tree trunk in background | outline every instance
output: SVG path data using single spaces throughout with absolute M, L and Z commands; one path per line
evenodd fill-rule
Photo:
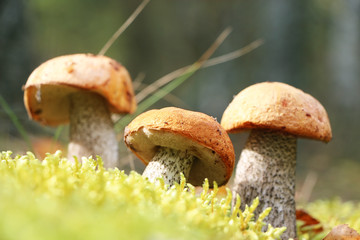
M 337 102 L 337 104 L 341 104 L 341 107 L 347 108 L 347 110 L 352 110 L 355 106 L 359 104 L 358 99 L 358 95 L 360 91 L 360 83 L 359 79 L 360 73 L 360 28 L 359 24 L 360 20 L 360 1 L 342 1 L 338 4 L 333 4 L 333 24 L 329 30 L 329 39 L 328 59 L 330 67 L 332 79 L 334 86 L 332 89 L 334 95 L 337 99 L 341 99 L 341 102 Z M 348 93 L 344 99 L 343 93 Z
M 348 0 L 338 2 L 332 5 L 332 24 L 329 29 L 329 36 L 328 55 L 327 59 L 330 71 L 329 79 L 332 86 L 329 90 L 330 101 L 337 110 L 336 115 L 341 117 L 337 119 L 338 121 L 332 123 L 338 127 L 334 129 L 336 137 L 340 139 L 358 139 L 359 134 L 360 104 L 359 98 L 360 88 L 360 1 L 354 1 Z M 359 156 L 360 152 L 358 144 L 347 144 L 345 148 L 343 146 L 338 146 L 337 151 L 342 153 L 343 156 L 350 158 L 353 156 Z M 346 119 L 346 124 L 343 123 Z M 348 140 L 349 143 L 353 141 Z
M 259 15 L 258 21 L 261 21 L 259 32 L 259 35 L 263 37 L 268 45 L 261 64 L 262 69 L 258 70 L 262 77 L 256 81 L 274 81 L 285 82 L 298 87 L 304 86 L 306 81 L 304 76 L 306 72 L 304 68 L 303 61 L 306 55 L 307 33 L 306 21 L 308 1 L 288 1 L 279 0 L 275 1 L 267 1 L 263 3 L 262 11 Z
M 22 98 L 18 98 L 23 94 L 21 88 L 25 83 L 30 71 L 30 65 L 29 42 L 28 32 L 26 26 L 26 21 L 24 13 L 25 9 L 24 2 L 21 0 L 1 0 L 0 3 L 0 79 L 0 94 L 9 104 L 17 116 L 27 116 L 23 113 L 25 112 L 23 105 Z M 6 132 L 17 133 L 9 119 L 5 116 L 3 117 L 0 125 L 0 129 L 2 133 Z M 5 114 L 2 110 L 0 114 L 3 115 Z

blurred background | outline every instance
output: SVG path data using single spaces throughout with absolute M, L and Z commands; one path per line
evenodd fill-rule
M 318 0 L 234 1 L 152 0 L 134 22 L 111 47 L 106 54 L 125 65 L 133 79 L 143 76 L 142 86 L 150 84 L 167 73 L 196 61 L 226 27 L 231 26 L 233 31 L 213 56 L 219 56 L 241 48 L 257 39 L 263 39 L 266 43 L 250 53 L 237 59 L 198 71 L 188 80 L 165 98 L 151 107 L 175 106 L 202 112 L 215 117 L 220 121 L 224 110 L 236 94 L 244 88 L 257 82 L 270 81 L 284 82 L 301 89 L 317 98 L 327 109 L 333 132 L 333 139 L 329 144 L 306 139 L 298 139 L 297 179 L 297 200 L 305 202 L 321 198 L 340 197 L 345 200 L 360 200 L 360 139 L 359 135 L 360 129 L 360 0 Z M 29 119 L 24 108 L 22 87 L 33 69 L 46 60 L 60 55 L 76 53 L 98 53 L 105 43 L 141 2 L 140 0 L 89 0 L 85 1 L 77 0 L 0 0 L 0 95 L 6 101 L 29 136 L 34 151 L 41 157 L 46 152 L 53 152 L 58 148 L 66 150 L 68 129 L 43 127 Z M 21 155 L 30 148 L 5 110 L 0 108 L 0 150 L 10 150 Z M 142 173 L 143 167 L 139 160 L 131 158 L 123 145 L 121 167 L 127 171 L 134 169 Z M 247 133 L 231 135 L 238 158 L 246 140 Z M 58 141 L 54 142 L 54 135 L 58 136 Z

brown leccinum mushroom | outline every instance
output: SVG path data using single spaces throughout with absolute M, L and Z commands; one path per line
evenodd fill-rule
M 172 107 L 156 110 L 152 110 L 142 113 L 131 122 L 125 129 L 124 139 L 126 144 L 137 157 L 147 165 L 143 175 L 153 182 L 159 177 L 163 177 L 165 183 L 171 185 L 175 182 L 180 182 L 180 173 L 183 173 L 188 182 L 196 186 L 201 185 L 206 177 L 212 185 L 215 180 L 219 186 L 225 184 L 230 179 L 234 165 L 234 152 L 232 144 L 227 133 L 215 119 L 205 114 Z
M 260 204 L 256 211 L 257 217 L 267 206 L 272 208 L 271 214 L 266 219 L 272 226 L 279 227 L 286 226 L 288 230 L 283 234 L 282 239 L 296 238 L 295 198 L 295 186 L 296 144 L 298 136 L 329 142 L 332 137 L 331 129 L 328 117 L 324 108 L 316 99 L 300 90 L 286 84 L 277 82 L 265 82 L 250 86 L 239 93 L 233 100 L 224 112 L 221 123 L 225 130 L 231 133 L 235 133 L 246 130 L 251 130 L 249 137 L 240 157 L 236 170 L 233 190 L 240 195 L 242 202 L 242 207 L 251 203 L 253 199 L 259 196 Z
M 55 126 L 70 123 L 70 142 L 68 148 L 68 158 L 72 160 L 74 155 L 80 159 L 82 156 L 89 157 L 98 155 L 102 157 L 105 167 L 116 167 L 118 159 L 118 145 L 111 118 L 111 112 L 116 113 L 131 113 L 135 111 L 136 105 L 131 79 L 126 69 L 120 64 L 114 60 L 105 56 L 99 56 L 91 54 L 75 54 L 57 57 L 47 61 L 34 70 L 29 77 L 24 89 L 24 102 L 30 118 L 44 125 Z
M 323 240 L 360 240 L 360 234 L 354 229 L 349 227 L 348 224 L 342 224 L 335 227 L 327 234 Z

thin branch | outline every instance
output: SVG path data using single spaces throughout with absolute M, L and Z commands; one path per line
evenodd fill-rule
M 143 1 L 132 14 L 125 22 L 113 35 L 103 47 L 98 54 L 99 55 L 104 55 L 114 42 L 121 34 L 121 33 L 125 31 L 130 24 L 134 21 L 139 14 L 144 8 L 148 3 L 151 0 L 143 0 Z
M 252 42 L 246 46 L 240 49 L 221 56 L 210 59 L 204 63 L 202 67 L 204 68 L 212 66 L 219 64 L 235 59 L 244 55 L 252 51 L 257 48 L 263 44 L 264 44 L 264 40 L 260 39 L 259 39 Z
M 173 93 L 168 93 L 166 94 L 168 95 L 164 96 L 164 100 L 171 104 L 175 106 L 183 107 L 187 106 L 185 102 L 181 99 L 175 95 L 171 94 Z M 142 84 L 138 85 L 138 89 L 142 89 L 148 86 L 147 84 L 141 83 Z M 159 91 L 159 93 L 162 93 L 164 90 L 161 88 L 160 88 L 156 91 Z
M 223 42 L 228 36 L 231 32 L 232 31 L 231 27 L 227 27 L 217 38 L 215 41 L 210 47 L 200 58 L 195 64 L 199 65 L 199 66 L 204 64 L 205 61 L 208 60 L 215 51 Z
M 204 68 L 212 66 L 229 61 L 244 55 L 250 52 L 263 44 L 265 42 L 261 39 L 259 39 L 255 41 L 240 49 L 218 57 L 213 58 L 208 60 L 203 63 L 202 68 Z M 183 67 L 172 72 L 162 77 L 138 93 L 136 96 L 137 101 L 140 102 L 148 96 L 164 85 L 175 79 L 183 74 L 185 70 L 189 68 L 192 65 L 188 65 L 188 66 Z
M 132 84 L 135 91 L 136 91 L 144 84 L 142 83 L 145 78 L 145 74 L 141 72 L 142 73 L 140 73 L 134 78 L 133 83 L 134 84 Z
M 177 82 L 176 83 L 172 82 L 170 83 L 174 83 L 170 86 L 170 84 L 169 84 L 162 89 L 162 91 L 157 91 L 156 95 L 150 96 L 153 98 L 145 100 L 147 101 L 143 103 L 138 106 L 137 112 L 141 112 L 146 109 L 153 104 L 163 97 L 179 85 L 187 79 L 199 69 L 211 56 L 215 51 L 223 42 L 230 33 L 232 28 L 228 27 L 216 38 L 214 42 L 196 62 L 186 68 L 183 68 L 182 71 L 177 72 L 180 74 L 176 77 Z M 169 82 L 174 79 L 171 79 L 166 82 Z M 156 90 L 160 89 L 159 88 L 158 86 L 155 90 Z M 136 101 L 140 102 L 138 99 Z
M 206 61 L 222 43 L 229 34 L 230 34 L 231 30 L 230 28 L 226 28 L 218 37 L 210 47 L 200 58 L 200 59 L 188 67 L 181 69 L 182 71 L 178 70 L 174 72 L 182 73 L 174 79 L 169 79 L 168 81 L 169 83 L 161 89 L 162 91 L 157 90 L 159 87 L 155 89 L 157 93 L 152 95 L 138 105 L 138 107 L 135 113 L 131 115 L 126 115 L 120 119 L 116 122 L 114 127 L 117 132 L 121 130 L 126 125 L 135 117 L 139 114 L 147 109 L 152 105 L 165 96 L 185 81 L 197 71 Z

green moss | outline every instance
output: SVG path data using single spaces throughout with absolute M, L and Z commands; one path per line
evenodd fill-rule
M 317 239 L 322 239 L 323 235 L 325 235 L 330 232 L 332 228 L 341 224 L 347 224 L 358 232 L 360 232 L 360 203 L 348 202 L 342 202 L 339 198 L 335 198 L 331 200 L 318 200 L 308 204 L 304 206 L 305 210 L 311 214 L 315 218 L 320 221 L 321 224 L 324 229 L 323 233 L 319 235 Z
M 358 232 L 360 232 L 360 203 L 350 202 L 344 202 L 339 199 L 341 198 L 336 198 L 329 200 L 319 200 L 297 207 L 303 209 L 314 218 L 320 222 L 319 224 L 304 227 L 304 222 L 300 221 L 297 222 L 298 226 L 298 240 L 321 240 L 335 227 L 342 224 L 346 224 Z M 316 229 L 318 230 L 321 228 L 323 230 L 317 233 L 312 230 Z
M 227 197 L 222 199 L 216 199 L 217 188 L 209 192 L 209 183 L 205 181 L 201 195 L 196 195 L 194 187 L 186 183 L 184 177 L 181 183 L 170 188 L 164 185 L 162 181 L 153 184 L 146 180 L 139 174 L 132 172 L 128 175 L 118 169 L 112 170 L 106 170 L 91 159 L 82 159 L 83 164 L 71 164 L 57 152 L 53 155 L 49 155 L 42 161 L 37 160 L 32 153 L 22 156 L 11 157 L 11 152 L 1 152 L 0 157 L 0 239 L 75 239 L 188 239 L 278 239 L 285 228 L 274 228 L 270 226 L 266 232 L 260 231 L 264 224 L 263 219 L 270 213 L 268 208 L 257 220 L 253 220 L 253 212 L 258 204 L 257 200 L 243 212 L 231 209 L 231 201 L 232 197 L 229 190 Z

